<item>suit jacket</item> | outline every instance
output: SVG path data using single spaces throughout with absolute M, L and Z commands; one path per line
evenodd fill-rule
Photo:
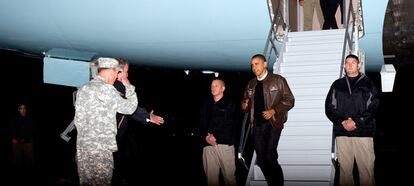
M 126 115 L 118 113 L 117 114 L 117 126 L 118 130 L 117 137 L 123 137 L 126 131 L 127 125 L 128 123 L 128 119 L 131 118 L 143 124 L 148 124 L 147 119 L 151 118 L 150 117 L 150 114 L 143 108 L 139 106 L 137 106 L 137 109 L 130 115 Z M 125 87 L 119 80 L 115 81 L 114 86 L 121 95 L 123 98 L 125 94 Z

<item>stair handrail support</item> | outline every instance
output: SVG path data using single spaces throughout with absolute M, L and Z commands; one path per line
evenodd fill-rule
M 363 13 L 362 4 L 361 0 L 356 0 L 358 1 L 357 5 L 356 9 L 357 7 L 357 17 L 356 15 L 358 22 L 357 21 L 358 27 L 358 35 L 359 37 L 357 38 L 362 39 L 360 38 L 364 37 L 365 33 L 364 24 Z
M 285 44 L 287 40 L 287 37 L 289 29 L 289 23 L 285 20 L 288 20 L 288 14 L 289 16 L 288 7 L 289 7 L 288 0 L 283 0 L 283 12 L 279 9 L 280 3 L 279 3 L 275 15 L 273 12 L 271 0 L 267 0 L 269 13 L 270 17 L 271 23 L 270 29 L 268 35 L 262 55 L 263 54 L 268 61 L 272 61 L 272 56 L 275 56 L 275 63 L 273 67 L 274 72 L 280 73 L 280 64 L 282 60 L 282 56 L 278 50 L 277 51 L 276 42 L 283 42 L 280 50 L 285 51 Z M 256 152 L 253 150 L 253 154 L 246 179 L 245 185 L 248 186 L 250 185 L 251 178 L 254 176 L 254 167 L 256 164 Z
M 340 77 L 343 77 L 345 72 L 344 69 L 344 61 L 347 54 L 351 53 L 355 54 L 355 47 L 358 48 L 358 42 L 355 42 L 354 38 L 358 38 L 358 32 L 354 32 L 357 28 L 356 22 L 355 19 L 355 13 L 353 9 L 352 1 L 349 1 L 349 10 L 346 17 L 347 17 L 345 28 L 345 35 L 343 44 L 343 48 L 341 61 L 340 72 Z M 351 20 L 352 17 L 352 22 Z
M 346 20 L 346 24 L 344 25 L 345 29 L 345 33 L 343 45 L 343 49 L 342 53 L 339 77 L 343 77 L 345 73 L 344 68 L 344 63 L 345 55 L 351 53 L 353 49 L 353 42 L 355 27 L 355 21 L 350 22 L 350 18 L 354 18 L 355 16 L 354 12 L 353 11 L 352 0 L 350 0 L 349 3 L 349 9 L 347 13 Z M 332 139 L 331 146 L 331 160 L 333 164 L 334 167 L 337 168 L 336 165 L 337 162 L 335 136 L 332 130 L 332 136 L 331 141 Z M 349 32 L 350 27 L 351 28 L 351 32 Z M 352 16 L 352 17 L 349 16 L 353 15 Z
M 271 28 L 270 28 L 263 53 L 263 54 L 267 59 L 269 61 L 273 61 L 271 57 L 275 56 L 275 62 L 273 68 L 274 73 L 280 73 L 280 64 L 283 60 L 283 51 L 285 51 L 285 44 L 287 40 L 287 37 L 289 29 L 288 17 L 289 14 L 288 10 L 289 4 L 289 0 L 283 0 L 283 11 L 280 10 L 281 3 L 278 4 L 278 7 L 276 7 L 276 14 L 273 13 L 273 7 L 271 1 L 272 0 L 268 0 L 268 8 L 271 21 Z M 276 46 L 276 42 L 283 42 L 279 52 Z
M 353 0 L 349 0 L 349 9 L 347 13 L 346 19 L 345 32 L 343 47 L 341 62 L 340 69 L 340 73 L 339 77 L 343 77 L 345 74 L 345 59 L 346 55 L 351 54 L 357 55 L 362 63 L 364 64 L 365 60 L 365 53 L 359 46 L 359 39 L 364 36 L 364 27 L 361 2 L 360 0 L 357 0 L 357 8 L 358 14 L 357 16 L 353 7 Z M 335 135 L 332 133 L 331 159 L 334 167 L 337 168 L 338 164 L 336 153 Z
M 283 61 L 284 57 L 283 55 L 286 50 L 286 45 L 288 38 L 288 31 L 287 29 L 283 32 L 285 32 L 282 45 L 280 49 L 281 52 L 280 52 L 278 57 L 277 57 L 276 61 L 273 66 L 273 72 L 277 74 L 280 74 L 281 72 L 281 63 L 285 62 Z

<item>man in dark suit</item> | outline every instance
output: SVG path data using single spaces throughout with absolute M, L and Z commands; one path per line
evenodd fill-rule
M 115 168 L 114 173 L 114 179 L 113 181 L 114 185 L 128 185 L 128 180 L 127 176 L 128 172 L 128 168 L 131 163 L 132 157 L 136 156 L 137 148 L 137 144 L 135 140 L 130 138 L 127 133 L 128 127 L 128 119 L 131 118 L 136 121 L 143 124 L 147 124 L 151 123 L 153 124 L 160 125 L 164 123 L 164 118 L 157 115 L 155 115 L 152 110 L 149 114 L 143 107 L 138 106 L 135 112 L 131 115 L 117 114 L 117 127 L 118 129 L 116 138 L 118 149 L 118 151 L 114 153 Z M 119 73 L 117 81 L 115 81 L 114 86 L 122 96 L 125 96 L 125 87 L 122 83 L 122 80 L 128 81 L 128 75 L 129 65 L 126 60 L 122 59 L 117 59 L 121 68 L 123 68 L 123 71 Z

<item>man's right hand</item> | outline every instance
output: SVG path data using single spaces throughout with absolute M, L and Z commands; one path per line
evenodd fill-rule
M 346 120 L 342 121 L 342 123 L 341 123 L 345 129 L 346 130 L 350 132 L 350 131 L 354 131 L 357 127 L 356 128 L 356 123 L 351 119 L 353 118 L 349 118 Z
M 157 125 L 160 125 L 164 123 L 164 119 L 161 117 L 152 113 L 154 112 L 153 109 L 150 113 L 150 122 Z
M 206 137 L 206 142 L 211 145 L 213 146 L 217 145 L 216 139 L 213 134 L 209 133 L 208 133 Z
M 124 76 L 123 76 L 119 78 L 118 78 L 122 83 L 125 87 L 126 86 L 130 84 L 130 82 L 128 78 Z
M 248 108 L 248 104 L 249 100 L 248 99 L 244 99 L 242 102 L 241 107 L 242 111 L 245 112 L 246 112 Z

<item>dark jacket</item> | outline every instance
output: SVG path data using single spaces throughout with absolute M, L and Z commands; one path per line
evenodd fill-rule
M 146 120 L 150 118 L 150 114 L 143 108 L 139 106 L 137 106 L 137 108 L 134 112 L 134 113 L 130 115 L 126 115 L 117 113 L 117 117 L 116 115 L 117 121 L 117 127 L 118 129 L 117 134 L 117 138 L 122 137 L 123 137 L 126 131 L 128 122 L 128 119 L 131 118 L 141 123 L 145 124 L 149 123 Z M 121 95 L 123 97 L 125 97 L 125 87 L 119 80 L 115 81 L 114 86 Z
M 332 122 L 335 136 L 348 136 L 369 137 L 373 137 L 375 132 L 376 122 L 375 116 L 379 107 L 379 102 L 378 91 L 373 82 L 368 77 L 361 73 L 354 81 L 349 81 L 348 77 L 346 76 L 335 81 L 331 86 L 326 98 L 325 105 L 325 112 L 327 116 Z M 341 122 L 350 117 L 356 122 L 356 130 L 349 132 L 345 130 L 341 123 Z
M 263 89 L 265 109 L 268 110 L 274 108 L 275 114 L 269 121 L 273 127 L 278 128 L 283 128 L 284 124 L 287 120 L 287 114 L 290 109 L 293 108 L 295 100 L 293 95 L 289 87 L 285 78 L 279 75 L 275 74 L 268 73 L 266 77 L 263 81 Z M 250 109 L 250 124 L 252 125 L 254 121 L 254 102 L 255 88 L 257 84 L 257 79 L 256 77 L 249 81 L 244 94 L 244 100 L 248 100 L 249 105 Z
M 10 120 L 9 124 L 10 126 L 12 139 L 16 139 L 18 143 L 26 143 L 33 142 L 34 134 L 34 120 L 29 116 L 21 116 L 19 113 L 17 116 Z
M 216 103 L 212 97 L 205 101 L 201 109 L 199 120 L 199 124 L 200 136 L 204 142 L 205 145 L 209 145 L 205 142 L 205 138 L 207 135 L 207 133 L 212 133 L 215 137 L 218 144 L 223 144 L 234 145 L 235 141 L 236 135 L 235 136 L 237 122 L 236 107 L 235 103 L 229 99 L 225 96 L 218 101 Z

